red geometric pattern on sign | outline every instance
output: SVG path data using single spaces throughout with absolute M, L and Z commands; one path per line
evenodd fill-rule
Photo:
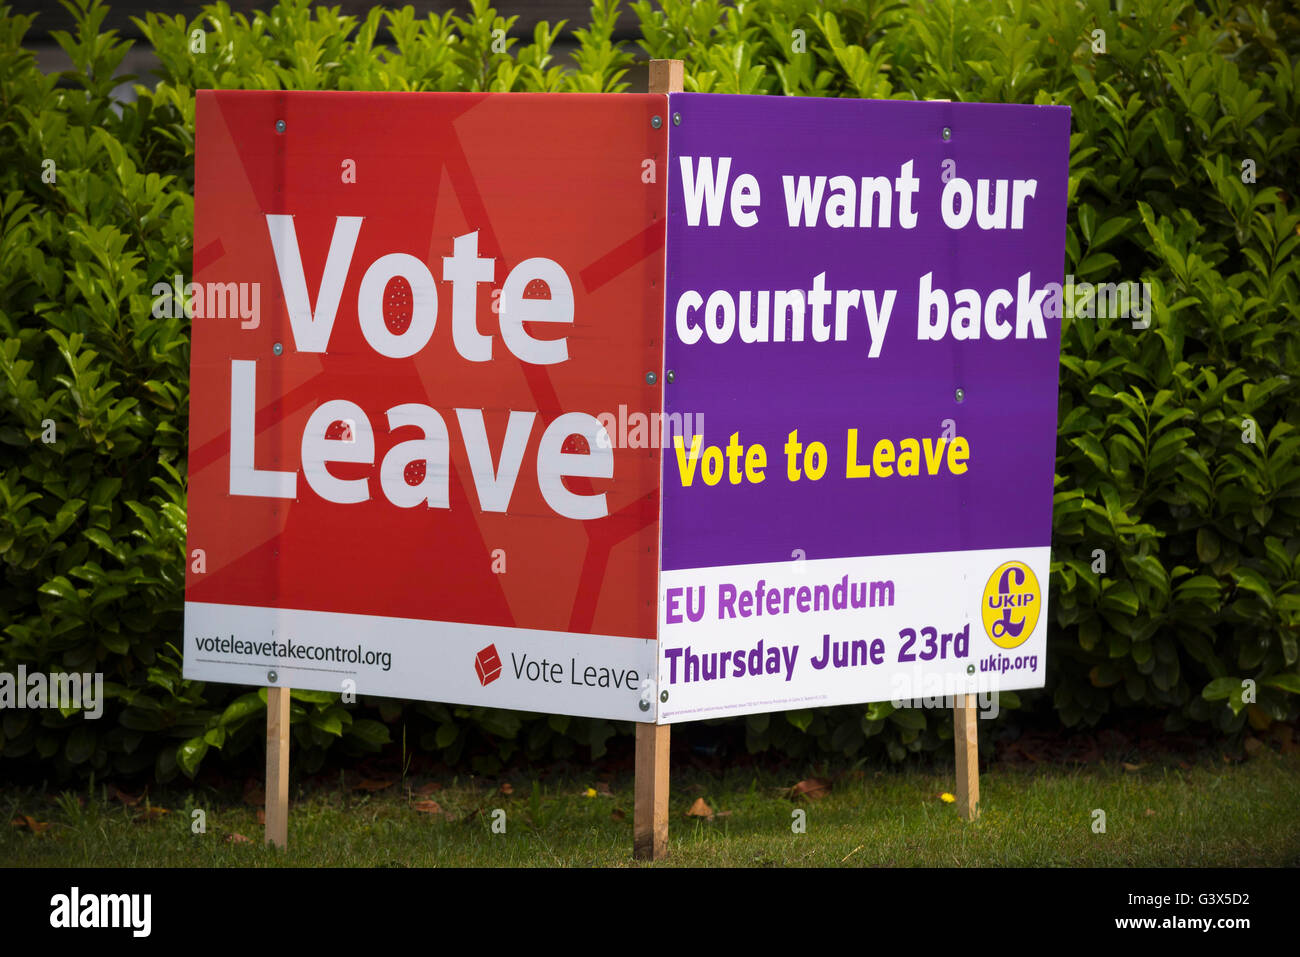
M 194 320 L 190 453 L 190 542 L 208 554 L 208 572 L 187 578 L 187 599 L 653 638 L 658 556 L 658 457 L 643 450 L 614 449 L 615 479 L 563 478 L 574 494 L 606 493 L 609 515 L 589 522 L 561 518 L 542 500 L 533 467 L 541 432 L 565 412 L 662 411 L 662 394 L 643 377 L 662 363 L 663 187 L 639 182 L 641 161 L 664 150 L 663 131 L 653 133 L 648 119 L 663 112 L 662 97 L 439 95 L 260 93 L 200 92 L 196 166 L 196 282 L 261 281 L 261 322 L 253 329 L 220 320 Z M 408 359 L 377 359 L 358 329 L 356 307 L 360 278 L 375 259 L 395 251 L 414 256 L 430 267 L 440 299 L 432 339 Z M 311 306 L 315 310 L 336 216 L 364 216 L 326 353 L 296 351 L 267 232 L 266 214 L 292 214 Z M 571 278 L 576 309 L 571 327 L 527 326 L 537 339 L 567 335 L 570 359 L 552 367 L 517 362 L 505 347 L 491 306 L 511 267 L 538 255 L 557 261 Z M 299 445 L 308 415 L 327 398 L 353 401 L 370 418 L 374 464 L 330 463 L 328 470 L 336 479 L 368 478 L 371 499 L 351 506 L 322 502 L 305 479 Z M 425 484 L 430 469 L 447 468 L 448 508 L 397 508 L 379 492 L 379 465 L 391 446 L 420 436 L 416 429 L 390 431 L 384 410 L 406 403 L 428 405 L 444 418 L 452 446 L 449 462 L 409 461 L 400 476 L 409 488 Z M 507 514 L 482 511 L 461 436 L 455 409 L 481 409 L 492 465 L 500 463 L 510 409 L 537 413 Z M 297 472 L 295 500 L 229 495 L 231 360 L 257 363 L 253 438 L 256 469 Z M 453 347 L 451 289 L 440 277 L 454 237 L 477 232 L 478 256 L 494 261 L 494 279 L 477 286 L 477 328 L 494 341 L 491 362 L 469 363 Z M 406 278 L 394 277 L 382 291 L 386 331 L 401 336 L 414 318 L 414 293 Z M 532 280 L 521 293 L 525 299 L 550 299 L 554 291 L 544 280 Z M 583 148 L 579 130 L 602 130 L 602 150 Z M 344 156 L 355 161 L 356 182 L 342 183 L 338 164 Z M 563 451 L 582 454 L 585 439 L 571 435 Z M 508 560 L 509 573 L 493 572 L 498 548 Z M 501 149 L 501 129 L 518 136 L 510 150 Z

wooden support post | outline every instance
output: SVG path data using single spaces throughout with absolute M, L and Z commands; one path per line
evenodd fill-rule
M 669 760 L 670 726 L 638 723 L 636 733 L 634 831 L 634 857 L 644 860 L 660 860 L 666 855 L 668 828 Z M 682 60 L 650 60 L 648 91 L 653 94 L 669 94 L 683 91 L 684 65 Z
M 959 816 L 964 820 L 973 821 L 979 817 L 979 794 L 977 716 L 974 695 L 959 695 L 954 697 L 954 741 L 956 765 L 956 799 Z M 945 97 L 932 102 L 952 102 Z
M 954 737 L 957 781 L 956 788 L 957 810 L 962 819 L 972 821 L 979 817 L 979 792 L 977 726 L 978 716 L 976 712 L 975 695 L 968 694 L 954 696 Z
M 671 93 L 684 91 L 684 60 L 651 60 L 649 66 L 649 74 L 648 93 Z
M 283 687 L 269 687 L 267 702 L 267 741 L 265 795 L 265 842 L 283 849 L 287 844 L 290 710 L 290 689 Z
M 634 857 L 643 860 L 660 860 L 666 855 L 668 830 L 669 760 L 670 725 L 637 724 L 635 768 L 634 841 Z

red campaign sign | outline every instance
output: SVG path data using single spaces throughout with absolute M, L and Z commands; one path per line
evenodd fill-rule
M 186 675 L 199 678 L 334 689 L 351 676 L 358 691 L 564 712 L 634 716 L 639 694 L 629 683 L 652 676 L 659 538 L 658 449 L 623 447 L 600 426 L 621 410 L 661 411 L 661 385 L 646 380 L 662 366 L 666 129 L 651 119 L 666 112 L 666 97 L 536 94 L 199 92 L 197 110 L 194 265 L 190 428 Z M 642 640 L 594 645 L 578 635 Z

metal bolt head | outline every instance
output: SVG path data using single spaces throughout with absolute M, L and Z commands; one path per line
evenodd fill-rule
M 968 675 L 973 675 L 975 672 L 975 665 L 973 664 L 968 665 L 966 670 Z
M 665 377 L 667 383 L 672 383 L 675 379 L 675 372 L 672 370 L 667 370 Z
M 676 112 L 673 115 L 673 125 L 678 126 L 681 124 L 681 114 Z
M 657 377 L 656 373 L 652 372 L 648 372 L 645 377 L 646 383 L 650 385 L 654 385 L 657 381 Z
M 278 680 L 278 676 L 276 670 L 270 670 L 267 675 L 268 681 L 274 683 Z
M 665 690 L 661 692 L 660 697 L 661 702 L 667 702 L 669 698 L 669 691 Z
M 639 707 L 643 712 L 650 710 L 650 702 L 646 700 L 642 699 L 639 703 Z
M 654 129 L 659 129 L 662 125 L 662 119 L 659 115 L 654 115 L 651 120 L 651 124 Z
M 964 401 L 965 394 L 963 388 L 957 388 L 954 393 L 956 401 L 960 403 Z
M 276 121 L 275 127 L 277 134 L 283 134 L 286 130 L 287 126 L 286 122 L 282 119 Z
M 945 126 L 942 131 L 942 139 L 945 141 L 949 141 L 951 138 L 951 129 Z
M 281 355 L 283 351 L 283 347 L 280 342 L 276 342 L 273 346 L 273 353 L 277 356 Z

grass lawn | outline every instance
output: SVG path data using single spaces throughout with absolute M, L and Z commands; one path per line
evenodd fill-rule
M 714 774 L 688 769 L 673 773 L 669 859 L 659 866 L 817 867 L 934 866 L 1300 866 L 1300 751 L 1279 754 L 1267 749 L 1244 763 L 1217 763 L 1207 757 L 1185 768 L 1175 764 L 1011 767 L 995 765 L 981 775 L 982 818 L 965 824 L 939 795 L 953 788 L 952 770 L 884 770 L 820 775 L 834 784 L 823 797 L 791 799 L 791 775 L 750 769 Z M 287 852 L 264 848 L 257 810 L 234 795 L 197 787 L 164 789 L 132 805 L 98 784 L 93 795 L 4 788 L 0 800 L 10 825 L 0 829 L 0 866 L 638 866 L 631 858 L 632 776 L 538 781 L 516 772 L 497 780 L 411 777 L 374 790 L 316 786 L 292 796 Z M 700 798 L 715 813 L 711 819 L 686 815 Z M 192 833 L 195 807 L 206 813 L 206 833 Z M 797 810 L 805 812 L 806 833 L 793 833 Z M 1105 813 L 1105 833 L 1094 833 L 1095 810 Z

